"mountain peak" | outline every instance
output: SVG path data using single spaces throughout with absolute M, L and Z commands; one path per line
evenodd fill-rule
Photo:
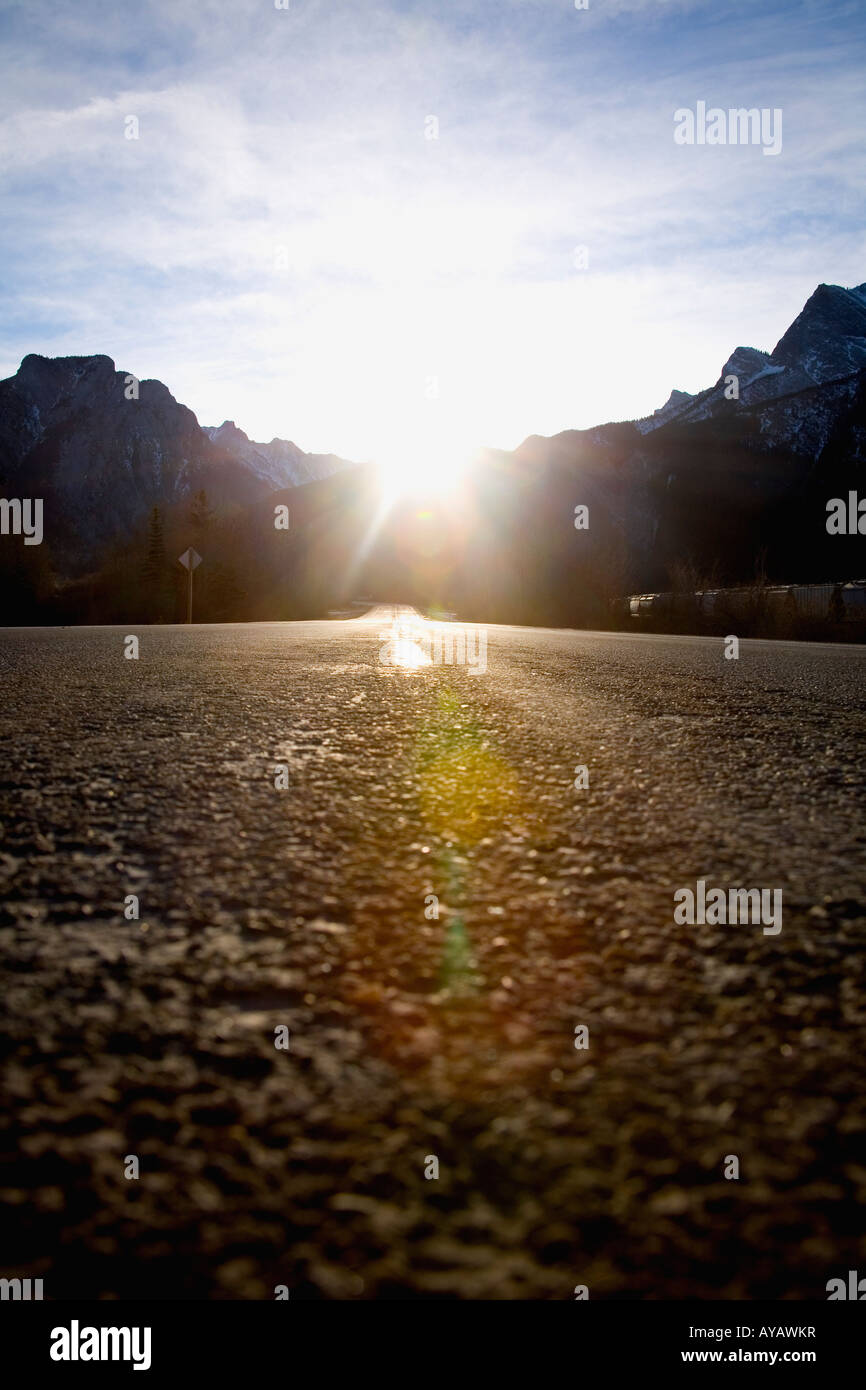
M 331 456 L 307 454 L 291 441 L 275 437 L 268 443 L 254 441 L 231 420 L 226 420 L 219 426 L 203 426 L 204 432 L 213 443 L 239 460 L 264 484 L 275 490 L 297 485 L 325 477 L 345 466 L 345 461 Z
M 646 433 L 666 423 L 693 402 L 694 396 L 690 393 L 674 388 L 663 406 L 656 409 L 653 414 L 635 423 L 640 433 Z
M 816 288 L 797 317 L 776 345 L 771 355 L 773 361 L 783 366 L 799 368 L 817 384 L 847 375 L 866 366 L 866 284 L 849 289 L 836 285 L 821 283 Z
M 50 358 L 34 353 L 24 356 L 13 380 L 26 389 L 41 394 L 46 391 L 52 392 L 75 389 L 82 381 L 88 380 L 106 383 L 112 380 L 116 373 L 115 363 L 109 356 L 101 354 L 86 356 L 69 356 Z
M 736 348 L 724 364 L 719 381 L 723 380 L 726 375 L 733 374 L 742 377 L 761 370 L 770 362 L 770 355 L 762 350 L 740 345 Z
M 225 444 L 230 442 L 249 444 L 249 438 L 245 432 L 237 427 L 234 420 L 226 419 L 220 426 L 207 426 L 203 427 L 213 442 Z
M 113 359 L 104 354 L 61 356 L 52 358 L 31 352 L 23 357 L 19 368 L 19 372 L 43 371 L 53 369 L 64 369 L 73 371 L 85 369 L 89 367 L 101 367 L 106 363 L 114 372 L 115 366 Z

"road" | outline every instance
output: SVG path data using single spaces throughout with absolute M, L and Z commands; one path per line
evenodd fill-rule
M 826 1280 L 866 1266 L 866 1005 L 866 844 L 862 830 L 864 649 L 744 640 L 734 661 L 718 639 L 491 628 L 468 642 L 476 665 L 440 663 L 412 613 L 383 610 L 351 622 L 139 628 L 139 659 L 124 657 L 129 629 L 3 630 L 2 933 L 6 1005 L 2 1028 L 7 1104 L 2 1137 L 3 1272 L 44 1277 L 45 1297 L 272 1298 L 280 1285 L 294 1298 L 572 1299 L 579 1285 L 593 1298 L 825 1298 Z M 678 925 L 673 893 L 697 883 L 782 890 L 784 918 L 777 935 L 756 924 Z

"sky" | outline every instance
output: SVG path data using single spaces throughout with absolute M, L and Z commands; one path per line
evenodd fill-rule
M 525 437 L 649 414 L 675 389 L 695 391 L 713 383 L 737 344 L 771 349 L 819 282 L 856 285 L 866 280 L 866 13 L 860 0 L 730 0 L 587 0 L 474 0 L 389 4 L 351 0 L 142 0 L 0 0 L 0 378 L 13 374 L 24 355 L 109 354 L 121 370 L 159 379 L 207 425 L 231 419 L 253 439 L 290 438 L 305 450 L 395 462 L 426 451 L 431 461 L 484 445 L 514 449 Z M 770 156 L 758 145 L 677 144 L 674 111 L 707 107 L 781 110 L 782 149 Z

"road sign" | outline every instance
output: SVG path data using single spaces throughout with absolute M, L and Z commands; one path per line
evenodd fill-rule
M 203 559 L 191 546 L 179 557 L 179 561 L 188 571 L 188 590 L 187 623 L 191 625 L 192 619 L 193 572 Z

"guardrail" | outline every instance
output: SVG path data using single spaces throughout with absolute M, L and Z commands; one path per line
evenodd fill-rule
M 833 621 L 866 620 L 866 580 L 806 585 L 776 585 L 696 590 L 692 593 L 671 591 L 630 595 L 624 602 L 630 615 L 635 619 L 651 615 L 666 616 L 711 615 L 765 612 L 782 615 L 829 619 Z

